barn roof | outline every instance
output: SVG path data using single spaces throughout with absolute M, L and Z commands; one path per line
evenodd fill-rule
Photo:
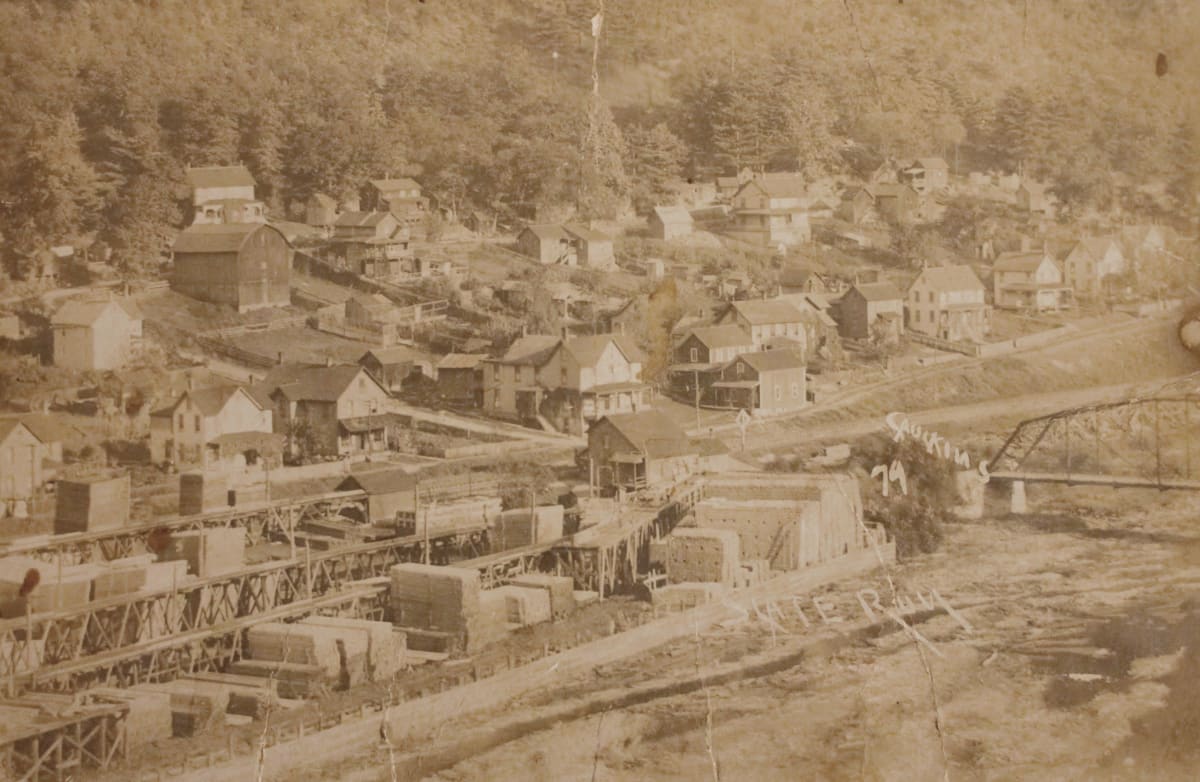
M 244 165 L 228 166 L 190 167 L 186 170 L 186 177 L 189 184 L 194 188 L 241 187 L 249 186 L 254 187 L 256 183 L 253 177 Z
M 185 229 L 177 236 L 172 249 L 174 253 L 219 253 L 238 252 L 248 237 L 259 230 L 276 231 L 286 242 L 286 237 L 275 227 L 262 223 L 249 223 L 245 224 L 212 224 L 192 225 Z

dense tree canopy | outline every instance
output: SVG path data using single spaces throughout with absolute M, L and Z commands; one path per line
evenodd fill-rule
M 180 187 L 186 165 L 246 163 L 260 184 L 260 195 L 282 216 L 316 190 L 338 197 L 355 194 L 369 177 L 414 173 L 451 203 L 499 210 L 567 203 L 597 217 L 610 215 L 632 200 L 645 209 L 679 175 L 706 176 L 738 166 L 821 173 L 859 169 L 871 156 L 941 154 L 970 168 L 1020 169 L 1048 180 L 1070 205 L 1140 204 L 1121 190 L 1123 182 L 1162 182 L 1173 204 L 1193 205 L 1197 179 L 1197 37 L 1200 7 L 1186 0 L 1074 0 L 1026 5 L 1017 0 L 874 4 L 851 1 L 608 0 L 600 47 L 601 100 L 590 99 L 591 19 L 598 4 L 587 0 L 464 0 L 418 3 L 378 0 L 207 0 L 201 4 L 183 0 L 16 0 L 0 5 L 0 113 L 0 223 L 8 269 L 17 271 L 35 249 L 92 233 L 114 248 L 118 261 L 134 271 L 150 261 L 185 218 Z M 1159 52 L 1171 63 L 1164 76 L 1154 70 Z

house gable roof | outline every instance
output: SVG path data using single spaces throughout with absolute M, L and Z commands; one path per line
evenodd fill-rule
M 236 166 L 216 166 L 188 168 L 186 172 L 187 181 L 194 188 L 245 187 L 254 187 L 256 183 L 246 166 L 238 165 Z
M 895 285 L 889 282 L 876 282 L 874 283 L 862 283 L 852 286 L 851 291 L 856 291 L 867 301 L 880 301 L 903 300 L 904 296 Z
M 531 233 L 542 241 L 570 241 L 571 237 L 562 226 L 554 224 L 531 224 L 526 226 L 523 230 Z
M 922 282 L 930 288 L 941 291 L 983 290 L 984 286 L 975 273 L 968 265 L 954 265 L 941 267 L 926 267 L 910 286 L 910 290 Z
M 338 215 L 334 223 L 334 227 L 376 227 L 387 219 L 398 222 L 390 212 L 344 212 Z
M 128 307 L 116 300 L 105 299 L 97 301 L 73 300 L 66 303 L 51 317 L 51 326 L 67 326 L 90 327 L 112 306 L 117 307 L 129 320 L 141 320 L 140 309 L 131 303 Z
M 691 213 L 682 206 L 655 206 L 652 213 L 664 224 L 691 224 L 693 220 Z
M 604 233 L 591 228 L 585 224 L 579 223 L 566 223 L 561 228 L 569 235 L 585 242 L 612 242 L 612 237 Z
M 478 368 L 487 357 L 485 354 L 463 353 L 449 353 L 437 362 L 437 370 L 443 370 L 474 369 Z
M 745 300 L 732 302 L 731 310 L 752 325 L 759 325 L 800 322 L 803 318 L 802 312 L 790 302 L 776 299 L 772 300 Z
M 421 185 L 414 179 L 407 177 L 391 179 L 386 178 L 375 180 L 371 180 L 370 184 L 381 193 L 385 194 L 402 190 L 421 190 Z
M 741 361 L 752 367 L 757 373 L 783 370 L 802 369 L 806 366 L 802 356 L 798 352 L 788 349 L 773 350 L 744 353 L 738 356 L 735 361 Z
M 386 393 L 376 380 L 360 366 L 356 365 L 337 365 L 330 367 L 281 367 L 270 372 L 256 387 L 256 396 L 261 400 L 264 395 L 268 398 L 276 393 L 281 393 L 291 400 L 332 402 L 337 401 L 360 375 L 370 380 L 381 392 Z
M 368 357 L 372 357 L 382 365 L 402 364 L 430 360 L 428 355 L 414 348 L 402 345 L 383 348 L 376 348 L 369 350 L 358 359 L 360 366 Z
M 1103 259 L 1110 249 L 1116 249 L 1120 253 L 1120 246 L 1114 238 L 1110 237 L 1084 237 L 1077 242 L 1071 253 L 1073 256 L 1076 250 L 1087 254 L 1097 260 Z
M 336 491 L 362 490 L 371 495 L 387 494 L 411 490 L 416 486 L 417 480 L 414 474 L 402 468 L 378 470 L 353 474 L 347 477 L 336 487 Z
M 234 396 L 243 395 L 257 407 L 264 409 L 262 404 L 250 394 L 242 386 L 222 386 L 184 392 L 176 402 L 175 409 L 186 399 L 190 400 L 206 417 L 219 414 Z
M 1022 272 L 1029 273 L 1036 272 L 1045 261 L 1054 262 L 1044 251 L 1028 251 L 1024 252 L 1006 252 L 998 255 L 993 265 L 993 270 L 997 272 Z
M 643 455 L 658 458 L 679 455 L 692 451 L 686 432 L 664 413 L 656 410 L 644 410 L 636 412 L 606 416 L 593 424 L 592 428 L 600 426 L 606 422 Z
M 526 335 L 513 342 L 498 363 L 524 365 L 540 366 L 544 365 L 558 348 L 561 341 L 558 337 L 546 335 Z
M 740 327 L 734 324 L 721 325 L 692 328 L 684 340 L 694 338 L 711 350 L 732 347 L 748 346 L 752 344 L 750 336 Z
M 609 344 L 614 344 L 630 363 L 642 361 L 641 351 L 628 339 L 622 335 L 608 334 L 606 335 L 584 336 L 569 339 L 561 343 L 563 349 L 570 353 L 581 367 L 594 367 Z
M 273 231 L 286 241 L 286 237 L 278 228 L 264 223 L 250 223 L 246 224 L 208 224 L 192 225 L 185 229 L 177 236 L 172 249 L 174 253 L 219 253 L 238 252 L 251 235 L 259 231 Z

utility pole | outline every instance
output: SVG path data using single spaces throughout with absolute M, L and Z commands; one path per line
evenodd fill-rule
M 694 402 L 697 428 L 701 427 L 700 410 L 700 393 L 698 375 L 698 370 L 694 368 L 693 372 L 694 394 Z

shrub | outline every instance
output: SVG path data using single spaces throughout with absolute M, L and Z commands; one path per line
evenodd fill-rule
M 902 558 L 935 551 L 943 539 L 943 524 L 953 518 L 951 510 L 958 502 L 954 464 L 948 460 L 928 452 L 924 445 L 912 439 L 906 439 L 898 443 L 890 439 L 877 438 L 861 450 L 856 460 L 868 477 L 864 481 L 864 517 L 869 522 L 881 524 L 896 541 L 897 556 Z M 876 465 L 898 463 L 903 466 L 908 492 L 902 495 L 900 486 L 894 482 L 889 486 L 889 497 L 883 497 L 881 476 L 869 477 Z

